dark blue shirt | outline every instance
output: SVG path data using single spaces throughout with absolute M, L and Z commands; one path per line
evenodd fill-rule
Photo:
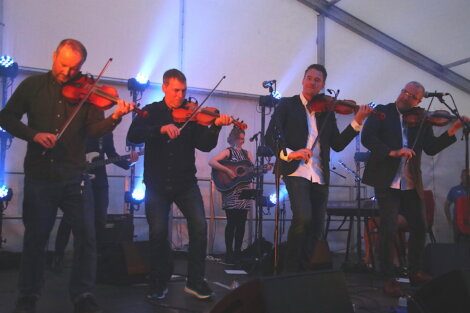
M 447 200 L 452 203 L 456 201 L 459 197 L 464 196 L 466 196 L 468 193 L 467 189 L 464 185 L 460 184 L 459 185 L 452 187 L 449 192 L 447 196 Z

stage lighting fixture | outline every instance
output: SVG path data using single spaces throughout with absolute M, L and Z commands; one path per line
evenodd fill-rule
M 275 194 L 274 197 L 274 201 L 272 201 L 272 195 L 270 196 L 262 196 L 261 201 L 263 207 L 265 207 L 270 208 L 275 206 L 276 205 L 275 198 Z
M 132 192 L 128 191 L 125 194 L 125 202 L 135 204 L 141 204 L 145 199 L 145 185 L 142 184 L 142 185 L 137 186 Z
M 13 196 L 13 192 L 11 188 L 9 188 L 5 185 L 2 185 L 0 188 L 0 201 L 3 202 L 7 202 L 11 200 Z
M 273 108 L 274 107 L 280 102 L 281 95 L 279 92 L 275 91 L 273 91 L 273 93 L 269 95 L 265 96 L 260 96 L 259 100 L 259 104 L 260 106 L 271 107 Z
M 17 76 L 18 72 L 18 65 L 11 56 L 6 55 L 2 55 L 0 58 L 0 76 L 2 77 L 6 77 L 13 78 Z
M 149 87 L 150 83 L 147 76 L 144 75 L 140 73 L 134 78 L 130 78 L 128 81 L 128 90 L 138 92 L 142 92 L 146 90 Z
M 287 190 L 283 184 L 280 188 L 279 193 L 279 200 L 282 201 L 284 200 L 287 195 L 288 195 Z M 269 197 L 269 201 L 275 205 L 276 203 L 276 193 L 272 193 Z
M 282 96 L 280 92 L 275 90 L 275 92 L 274 90 L 271 94 L 272 97 L 278 100 L 281 99 Z

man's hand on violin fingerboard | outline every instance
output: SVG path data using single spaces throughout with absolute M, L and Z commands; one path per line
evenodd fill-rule
M 215 118 L 214 124 L 217 126 L 222 126 L 231 124 L 233 120 L 229 115 L 221 114 L 220 115 L 216 120 Z
M 169 124 L 162 126 L 160 129 L 160 133 L 162 134 L 166 134 L 170 139 L 174 139 L 178 137 L 180 134 L 180 129 L 173 124 Z
M 117 105 L 115 110 L 112 115 L 113 119 L 118 119 L 125 115 L 134 110 L 135 106 L 134 103 L 125 102 L 124 100 L 120 99 L 117 101 Z
M 463 125 L 460 119 L 457 119 L 448 130 L 448 135 L 450 136 L 454 136 L 457 132 L 459 129 L 463 127 Z M 470 122 L 470 118 L 466 116 L 462 116 L 462 117 L 466 123 L 468 123 Z

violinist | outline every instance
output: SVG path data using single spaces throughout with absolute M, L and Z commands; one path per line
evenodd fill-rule
M 189 245 L 187 282 L 184 291 L 200 299 L 206 299 L 212 297 L 212 291 L 204 279 L 205 273 L 205 263 L 207 240 L 207 227 L 203 202 L 196 178 L 195 149 L 205 152 L 211 151 L 217 144 L 221 126 L 230 124 L 233 120 L 229 116 L 222 114 L 214 118 L 211 126 L 200 125 L 195 121 L 189 121 L 184 129 L 180 129 L 182 123 L 175 122 L 173 113 L 186 106 L 185 99 L 187 87 L 185 74 L 176 69 L 170 69 L 164 73 L 162 89 L 164 94 L 164 100 L 147 105 L 143 110 L 149 113 L 147 118 L 136 117 L 132 123 L 127 135 L 129 141 L 137 144 L 145 142 L 146 150 L 144 161 L 144 181 L 146 188 L 146 214 L 149 225 L 149 233 L 151 248 L 152 267 L 151 272 L 150 290 L 147 296 L 149 300 L 159 300 L 164 299 L 168 291 L 168 284 L 173 272 L 173 266 L 170 245 L 168 241 L 168 230 L 169 212 L 174 201 L 187 220 L 188 224 Z
M 278 162 L 280 162 L 280 173 L 283 177 L 289 196 L 292 212 L 292 220 L 288 234 L 285 268 L 286 272 L 298 272 L 308 269 L 308 259 L 314 248 L 315 242 L 323 237 L 324 229 L 324 221 L 328 196 L 330 148 L 336 151 L 342 151 L 360 131 L 363 120 L 372 112 L 368 106 L 361 106 L 356 113 L 352 122 L 340 133 L 338 129 L 334 112 L 316 112 L 310 108 L 309 103 L 324 88 L 327 75 L 326 69 L 321 64 L 313 64 L 306 68 L 302 82 L 302 92 L 298 95 L 288 98 L 282 98 L 271 118 L 266 136 L 267 143 L 273 151 L 277 151 Z M 316 145 L 313 145 L 323 124 L 325 127 Z
M 421 83 L 413 81 L 406 84 L 394 103 L 378 106 L 377 110 L 385 113 L 385 119 L 380 120 L 372 115 L 365 123 L 362 135 L 362 144 L 371 151 L 371 156 L 366 165 L 363 177 L 364 183 L 374 187 L 380 211 L 380 244 L 379 253 L 380 267 L 385 279 L 383 291 L 388 295 L 397 297 L 403 294 L 400 286 L 395 279 L 391 253 L 397 228 L 397 215 L 400 214 L 405 217 L 410 229 L 408 252 L 409 268 L 409 277 L 412 285 L 418 285 L 428 281 L 432 278 L 422 270 L 422 260 L 425 243 L 425 221 L 422 213 L 423 185 L 420 166 L 422 150 L 429 155 L 435 155 L 456 141 L 455 134 L 462 126 L 460 121 L 454 122 L 450 128 L 438 137 L 434 136 L 432 125 L 425 122 L 421 130 L 417 122 L 407 125 L 404 113 L 413 108 L 418 106 L 424 96 L 425 90 Z
M 57 134 L 76 107 L 62 96 L 62 87 L 66 84 L 80 76 L 80 69 L 86 59 L 87 52 L 83 44 L 73 38 L 61 41 L 52 56 L 52 70 L 47 73 L 26 78 L 17 88 L 0 114 L 0 126 L 16 137 L 28 142 L 24 164 L 25 179 L 24 184 L 23 221 L 25 227 L 22 257 L 19 278 L 19 294 L 14 312 L 21 313 L 35 312 L 36 303 L 40 296 L 44 278 L 45 248 L 59 208 L 63 211 L 63 218 L 70 223 L 75 237 L 74 244 L 74 257 L 70 281 L 70 296 L 74 304 L 74 312 L 102 312 L 92 294 L 95 285 L 96 265 L 96 255 L 93 207 L 85 203 L 83 195 L 90 186 L 82 184 L 82 175 L 85 165 L 85 144 L 87 136 L 99 137 L 113 130 L 125 114 L 132 110 L 134 105 L 119 100 L 116 109 L 107 119 L 102 111 L 87 103 L 82 107 L 61 138 L 57 141 Z M 28 123 L 24 124 L 21 119 L 25 113 L 28 118 Z

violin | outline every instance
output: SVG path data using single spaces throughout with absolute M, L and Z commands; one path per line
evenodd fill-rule
M 445 110 L 427 111 L 420 107 L 414 107 L 403 112 L 402 113 L 405 124 L 409 127 L 415 127 L 423 121 L 433 126 L 446 126 L 451 122 L 457 119 L 455 116 L 451 115 L 451 113 Z
M 78 103 L 89 94 L 91 88 L 92 91 L 87 100 L 87 102 L 103 110 L 106 110 L 110 108 L 120 99 L 117 91 L 115 87 L 104 85 L 99 86 L 97 85 L 93 86 L 95 79 L 90 75 L 83 75 L 77 79 L 74 80 L 63 86 L 62 90 L 62 94 L 70 103 Z M 139 116 L 144 118 L 148 116 L 148 112 L 135 107 L 133 111 L 137 113 Z
M 343 115 L 347 115 L 355 113 L 359 110 L 360 106 L 356 104 L 356 102 L 352 100 L 337 100 L 330 96 L 323 94 L 317 94 L 307 103 L 307 108 L 310 113 L 315 112 L 322 112 L 333 111 L 336 113 Z M 385 113 L 381 112 L 374 108 L 371 114 L 376 116 L 379 120 L 383 120 L 385 117 Z
M 218 109 L 213 107 L 205 107 L 201 109 L 195 113 L 198 108 L 198 102 L 193 98 L 189 98 L 189 100 L 179 108 L 172 110 L 172 117 L 175 123 L 185 123 L 189 121 L 193 121 L 203 126 L 209 126 L 213 124 L 215 120 L 221 115 Z M 242 130 L 247 129 L 247 125 L 242 121 L 239 121 L 239 119 L 232 118 L 232 124 L 236 127 Z

